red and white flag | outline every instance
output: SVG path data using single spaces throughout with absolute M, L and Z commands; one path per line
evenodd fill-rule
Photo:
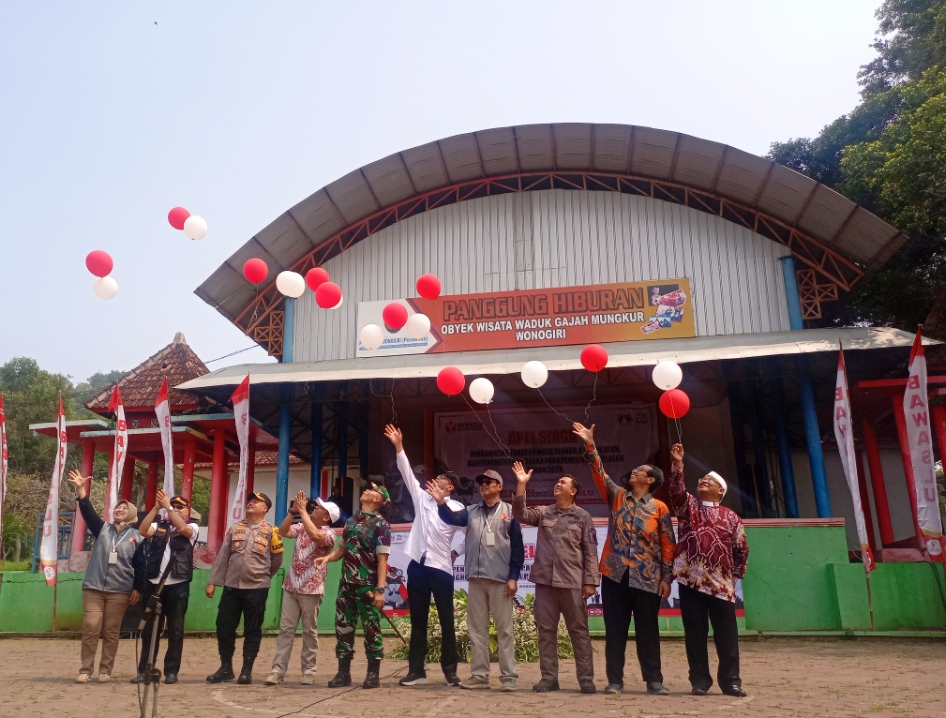
M 245 516 L 246 486 L 249 443 L 249 382 L 250 378 L 248 374 L 231 396 L 231 401 L 233 405 L 236 430 L 240 446 L 240 455 L 239 476 L 232 504 L 228 515 L 226 527 L 227 531 L 235 523 L 243 520 Z
M 4 403 L 2 394 L 0 394 L 0 537 L 2 537 L 3 515 L 3 510 L 7 489 L 8 449 L 5 425 L 5 414 Z
M 170 500 L 175 494 L 174 471 L 175 466 L 173 450 L 171 417 L 169 403 L 167 380 L 165 376 L 156 399 L 155 410 L 157 416 L 165 462 L 163 488 Z M 167 518 L 167 511 L 162 508 L 161 513 L 163 517 Z
M 930 416 L 928 403 L 926 362 L 922 341 L 921 330 L 918 330 L 911 352 L 908 378 L 903 403 L 906 421 L 911 461 L 913 469 L 917 508 L 917 518 L 931 561 L 946 562 L 946 550 L 944 550 L 943 530 L 938 500 L 935 473 Z
M 112 455 L 106 490 L 106 497 L 103 515 L 105 521 L 111 523 L 113 519 L 113 512 L 118 503 L 119 489 L 122 480 L 128 442 L 128 429 L 121 396 L 118 384 L 115 384 L 107 410 L 116 415 L 116 428 Z
M 870 572 L 876 568 L 868 540 L 864 512 L 860 496 L 857 466 L 852 427 L 851 410 L 846 372 L 843 355 L 843 349 L 839 349 L 839 355 L 834 406 L 834 431 L 844 471 L 851 494 L 854 507 L 855 521 L 865 571 Z
M 59 544 L 59 517 L 60 487 L 65 468 L 68 444 L 66 430 L 66 423 L 62 401 L 60 393 L 57 420 L 57 451 L 51 479 L 51 483 L 43 525 L 42 537 L 40 547 L 40 564 L 47 586 L 57 584 Z

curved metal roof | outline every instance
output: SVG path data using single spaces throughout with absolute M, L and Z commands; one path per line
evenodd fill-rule
M 249 240 L 199 286 L 196 293 L 232 321 L 242 325 L 241 315 L 267 291 L 258 291 L 241 275 L 244 262 L 251 257 L 261 257 L 270 267 L 269 283 L 285 268 L 300 271 L 324 261 L 390 223 L 448 202 L 460 201 L 499 191 L 524 191 L 557 187 L 638 192 L 712 212 L 758 230 L 758 215 L 767 229 L 761 233 L 788 245 L 810 267 L 829 261 L 848 265 L 853 274 L 839 282 L 846 289 L 867 270 L 881 266 L 907 239 L 900 231 L 838 193 L 787 167 L 723 144 L 663 130 L 627 125 L 564 123 L 505 127 L 454 136 L 390 155 L 343 176 L 292 207 Z

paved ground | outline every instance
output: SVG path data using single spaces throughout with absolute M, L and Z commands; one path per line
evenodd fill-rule
M 629 690 L 619 697 L 579 694 L 571 662 L 562 662 L 562 692 L 544 695 L 531 693 L 531 684 L 538 679 L 537 665 L 520 666 L 520 691 L 515 694 L 447 688 L 436 668 L 428 673 L 433 683 L 417 688 L 399 688 L 395 683 L 407 671 L 404 661 L 385 661 L 382 665 L 382 689 L 368 692 L 360 688 L 333 690 L 323 686 L 335 673 L 335 659 L 320 661 L 317 687 L 298 686 L 297 667 L 282 687 L 263 687 L 276 640 L 267 636 L 264 640 L 254 685 L 206 685 L 203 677 L 216 668 L 215 641 L 204 638 L 187 640 L 180 684 L 160 689 L 160 717 L 199 718 L 209 716 L 249 718 L 310 717 L 406 717 L 431 718 L 481 713 L 490 717 L 592 715 L 603 718 L 683 716 L 884 716 L 936 718 L 946 717 L 946 643 L 939 641 L 778 639 L 765 641 L 747 640 L 742 643 L 742 674 L 749 698 L 735 699 L 716 692 L 702 698 L 689 695 L 683 643 L 676 640 L 664 641 L 664 672 L 671 696 L 658 698 L 645 695 L 642 682 L 628 681 Z M 0 717 L 41 716 L 124 718 L 138 715 L 135 687 L 127 683 L 134 670 L 134 642 L 122 640 L 114 681 L 107 685 L 72 683 L 78 668 L 79 644 L 77 640 L 51 639 L 0 639 Z M 598 689 L 604 686 L 603 642 L 595 641 Z M 628 679 L 637 673 L 633 644 L 629 645 Z M 366 665 L 362 658 L 352 667 L 360 685 Z M 323 651 L 331 652 L 333 642 L 323 637 Z M 293 659 L 297 659 L 300 642 L 297 638 Z M 466 677 L 466 665 L 461 665 L 460 677 Z

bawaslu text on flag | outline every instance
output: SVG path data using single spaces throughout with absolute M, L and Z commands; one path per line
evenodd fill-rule
M 174 467 L 175 467 L 173 450 L 171 416 L 169 406 L 169 399 L 167 381 L 165 376 L 156 399 L 155 408 L 165 462 L 164 469 L 163 489 L 167 494 L 169 498 L 175 496 Z M 163 517 L 167 519 L 167 511 L 162 508 L 161 513 Z
M 240 448 L 240 455 L 239 476 L 232 504 L 228 515 L 226 527 L 227 531 L 235 523 L 243 520 L 245 515 L 247 466 L 249 447 L 249 374 L 231 395 L 231 401 L 234 408 L 234 417 Z
M 60 394 L 57 419 L 57 449 L 44 519 L 40 549 L 40 566 L 47 586 L 57 584 L 59 545 L 59 517 L 60 487 L 64 473 L 68 447 L 65 418 L 62 401 Z
M 108 408 L 116 417 L 115 436 L 107 485 L 106 498 L 103 515 L 105 522 L 112 522 L 114 510 L 118 503 L 119 487 L 123 477 L 128 441 L 128 429 L 121 394 L 117 383 L 112 393 Z

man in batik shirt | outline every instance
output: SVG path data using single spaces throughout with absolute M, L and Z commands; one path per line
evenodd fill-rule
M 387 489 L 371 481 L 361 495 L 361 511 L 345 523 L 340 544 L 330 555 L 315 559 L 316 566 L 343 559 L 336 608 L 336 654 L 339 665 L 337 674 L 327 685 L 333 688 L 351 685 L 351 661 L 354 654 L 354 640 L 357 621 L 361 617 L 368 668 L 363 688 L 380 688 L 379 674 L 383 651 L 381 628 L 381 613 L 386 585 L 387 562 L 391 543 L 390 527 L 378 511 L 391 501 Z
M 681 612 L 693 695 L 705 695 L 713 683 L 709 670 L 707 643 L 709 623 L 713 626 L 714 640 L 719 663 L 716 681 L 724 694 L 740 697 L 746 696 L 739 673 L 738 633 L 735 610 L 735 580 L 745 577 L 749 549 L 741 519 L 731 510 L 719 505 L 728 488 L 726 481 L 713 470 L 697 481 L 697 497 L 686 491 L 683 474 L 684 447 L 678 443 L 671 448 L 673 463 L 668 486 L 672 508 L 678 520 L 678 539 L 672 576 L 678 581 Z

